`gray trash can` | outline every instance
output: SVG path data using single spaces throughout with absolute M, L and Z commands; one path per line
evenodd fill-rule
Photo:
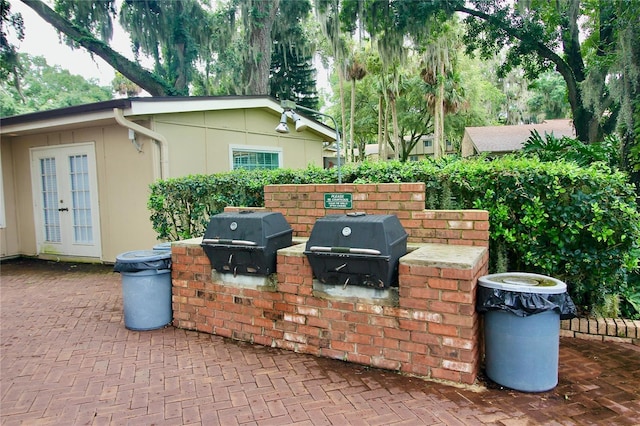
M 114 271 L 122 274 L 123 307 L 125 327 L 131 330 L 141 331 L 161 328 L 168 324 L 172 321 L 172 294 L 171 269 L 171 252 L 166 250 L 142 250 L 123 253 L 117 256 Z
M 504 273 L 489 275 L 479 278 L 477 310 L 484 314 L 485 369 L 487 377 L 499 384 L 512 389 L 527 392 L 543 392 L 554 388 L 558 382 L 559 340 L 560 320 L 575 317 L 575 306 L 566 292 L 566 284 L 559 280 L 543 275 L 524 273 Z
M 153 246 L 153 250 L 164 250 L 171 251 L 171 242 L 162 242 L 164 243 L 160 243 Z

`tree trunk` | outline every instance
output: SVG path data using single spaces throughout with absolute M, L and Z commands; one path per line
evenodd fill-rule
M 248 34 L 248 46 L 245 46 L 249 54 L 245 57 L 244 74 L 244 82 L 246 86 L 245 94 L 250 95 L 269 95 L 269 73 L 271 61 L 272 45 L 272 38 L 271 34 L 276 15 L 279 5 L 279 0 L 271 0 L 267 1 L 259 0 L 248 0 L 244 6 L 243 11 L 246 27 Z
M 355 107 L 356 101 L 355 103 L 356 91 L 356 79 L 352 79 L 351 94 L 350 116 L 349 133 L 350 134 L 349 141 L 351 149 L 350 155 L 352 163 L 355 159 L 354 154 L 354 133 L 355 111 Z
M 397 113 L 397 109 L 396 96 L 392 94 L 391 99 L 391 103 L 390 103 L 392 119 L 393 130 L 394 150 L 394 159 L 399 161 L 400 155 L 400 144 L 399 129 Z
M 176 94 L 175 89 L 154 74 L 148 71 L 136 63 L 129 60 L 112 49 L 105 43 L 97 39 L 85 30 L 76 26 L 56 13 L 44 3 L 39 0 L 22 0 L 25 4 L 36 12 L 41 17 L 59 31 L 64 34 L 89 51 L 97 55 L 103 59 L 116 70 L 153 96 L 170 96 Z
M 388 130 L 389 104 L 388 100 L 385 100 L 385 106 L 383 121 L 382 135 L 383 147 L 381 156 L 382 157 L 378 159 L 386 162 L 388 158 Z
M 343 70 L 342 65 L 339 65 L 338 73 L 339 81 L 339 90 L 340 102 L 341 114 L 342 132 L 341 134 L 343 142 L 344 142 L 340 148 L 340 151 L 337 152 L 340 157 L 342 149 L 344 149 L 345 155 L 346 160 L 346 146 L 347 142 L 345 136 L 346 113 L 344 94 L 344 74 Z
M 383 96 L 379 94 L 378 111 L 378 161 L 380 161 L 384 152 L 384 148 L 383 144 L 384 140 L 383 129 Z
M 441 60 L 438 66 L 438 72 L 435 80 L 438 82 L 437 91 L 434 108 L 434 137 L 433 141 L 434 159 L 441 159 L 444 145 L 444 69 L 444 64 Z

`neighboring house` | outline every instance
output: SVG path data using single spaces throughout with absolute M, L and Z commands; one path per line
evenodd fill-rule
M 433 134 L 423 135 L 415 145 L 409 154 L 408 161 L 420 161 L 434 156 Z M 379 156 L 378 153 L 378 144 L 367 144 L 365 147 L 365 158 L 371 161 L 378 161 Z M 444 154 L 450 154 L 454 152 L 453 144 L 449 141 L 445 141 Z M 395 152 L 389 144 L 387 155 L 387 160 L 391 160 L 395 159 Z
M 174 97 L 120 99 L 4 118 L 0 122 L 0 258 L 22 255 L 112 263 L 121 252 L 150 249 L 158 242 L 150 222 L 147 207 L 149 185 L 157 179 L 222 172 L 237 168 L 304 168 L 311 164 L 323 166 L 323 142 L 334 142 L 335 131 L 319 122 L 302 117 L 308 129 L 300 133 L 279 134 L 275 131 L 282 109 L 277 101 L 268 97 Z
M 469 156 L 481 153 L 486 153 L 496 155 L 502 155 L 520 150 L 523 146 L 524 142 L 531 136 L 531 132 L 535 130 L 543 137 L 547 134 L 552 134 L 558 138 L 565 136 L 575 138 L 575 133 L 571 119 L 556 119 L 554 120 L 547 120 L 538 124 L 498 126 L 474 127 L 466 127 L 461 148 L 463 158 Z

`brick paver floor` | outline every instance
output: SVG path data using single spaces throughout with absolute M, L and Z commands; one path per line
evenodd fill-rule
M 231 341 L 215 336 L 168 327 L 152 331 L 138 332 L 126 330 L 123 321 L 120 276 L 107 267 L 15 259 L 0 265 L 1 332 L 0 387 L 0 425 L 87 425 L 120 424 L 145 425 L 285 425 L 289 424 L 316 425 L 640 425 L 640 348 L 629 344 L 605 343 L 562 338 L 558 386 L 550 392 L 526 394 L 483 382 L 477 387 L 456 387 L 337 361 Z

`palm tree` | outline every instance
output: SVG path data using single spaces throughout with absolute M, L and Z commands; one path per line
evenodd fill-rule
M 347 68 L 347 76 L 351 82 L 351 99 L 350 112 L 349 135 L 349 143 L 351 147 L 350 157 L 352 162 L 354 159 L 354 128 L 355 116 L 356 94 L 356 82 L 361 80 L 366 76 L 367 72 L 363 64 L 356 55 L 352 59 Z
M 456 65 L 456 53 L 461 47 L 460 39 L 455 21 L 451 20 L 440 25 L 441 31 L 431 33 L 435 36 L 427 43 L 428 47 L 423 55 L 423 67 L 421 75 L 425 82 L 434 88 L 434 92 L 426 95 L 433 106 L 434 128 L 434 138 L 433 142 L 434 158 L 439 158 L 443 155 L 445 142 L 444 119 L 447 112 L 446 108 L 445 87 L 447 83 L 447 78 L 453 77 L 453 71 Z M 455 103 L 449 103 L 449 112 L 455 111 Z

